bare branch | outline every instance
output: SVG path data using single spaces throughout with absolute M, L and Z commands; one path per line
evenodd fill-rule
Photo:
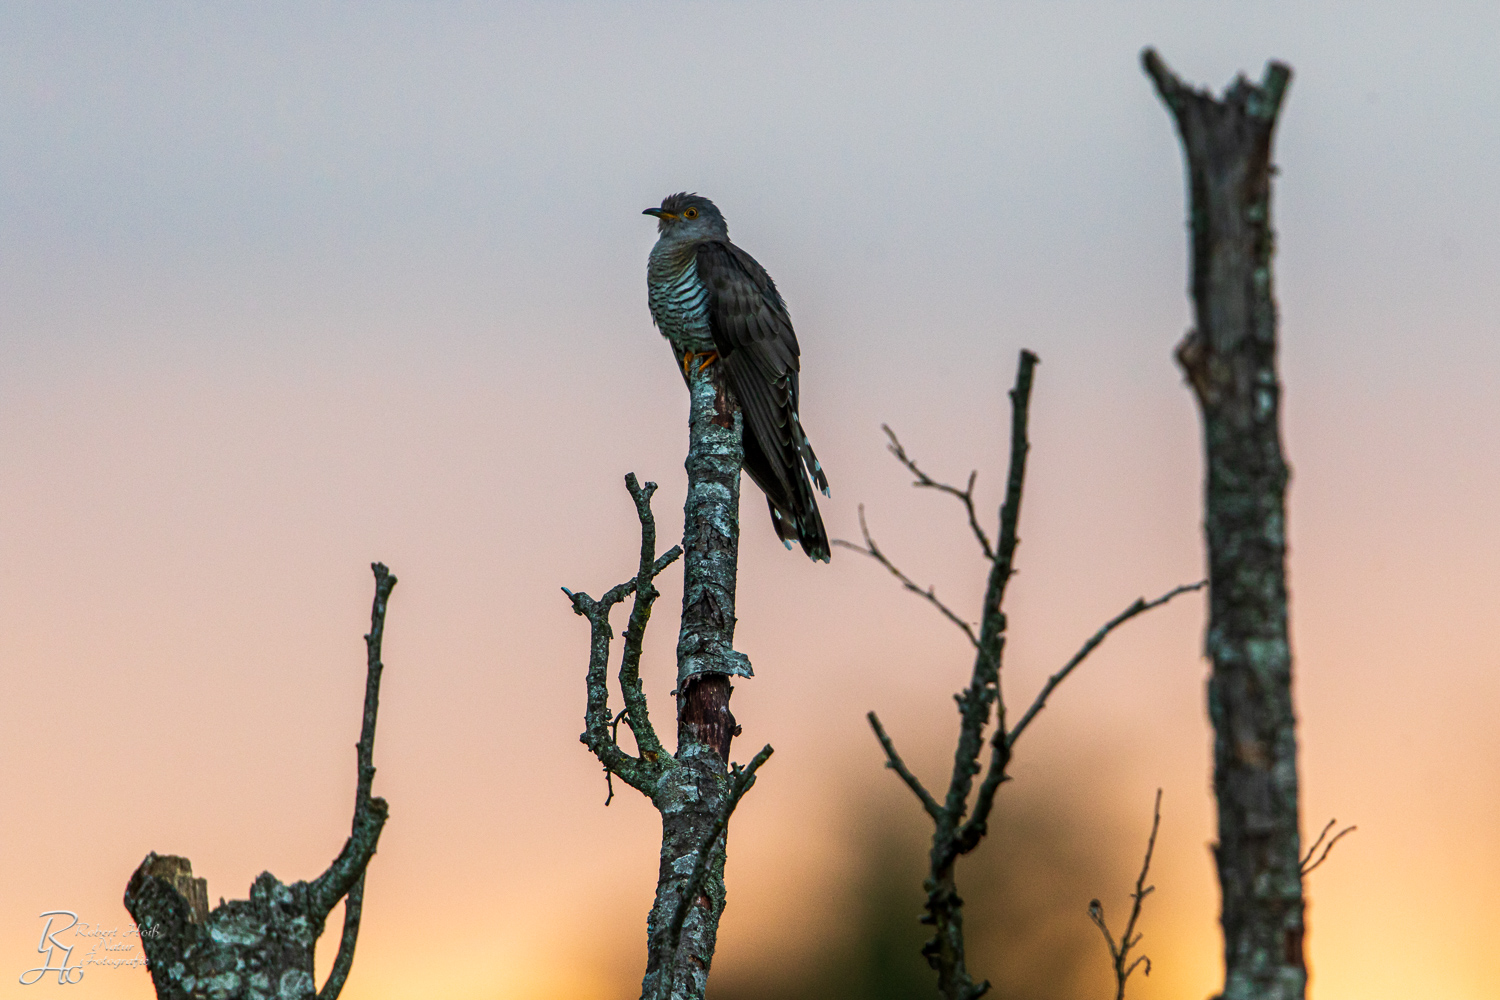
M 879 561 L 911 591 L 926 599 L 962 628 L 976 648 L 970 684 L 956 696 L 962 721 L 949 784 L 942 802 L 929 793 L 902 760 L 874 713 L 867 716 L 886 754 L 887 761 L 917 797 L 934 822 L 925 922 L 935 928 L 922 953 L 938 974 L 939 992 L 949 1000 L 974 1000 L 988 991 L 989 983 L 972 979 L 965 966 L 962 906 L 953 875 L 957 858 L 974 850 L 986 835 L 995 797 L 1006 780 L 1014 741 L 1044 707 L 1052 691 L 1116 628 L 1137 615 L 1206 585 L 1199 583 L 1179 587 L 1154 600 L 1139 599 L 1100 629 L 1044 688 L 1013 731 L 1007 730 L 1005 705 L 1000 688 L 1001 661 L 1008 627 L 1002 601 L 1014 567 L 1029 445 L 1029 405 L 1038 357 L 1022 350 L 1010 396 L 1012 406 L 1009 463 L 1004 501 L 999 512 L 999 529 L 994 546 L 979 525 L 973 501 L 975 474 L 963 489 L 936 481 L 923 472 L 888 426 L 884 427 L 894 456 L 917 478 L 914 485 L 950 494 L 963 502 L 973 531 L 992 564 L 985 590 L 979 627 L 975 629 L 894 566 L 872 539 L 861 507 L 859 518 L 865 545 L 834 542 Z M 1126 938 L 1120 942 L 1124 974 L 1151 963 L 1144 956 L 1128 963 L 1138 905 Z M 993 711 L 994 724 L 989 736 L 989 760 L 976 794 L 974 787 Z M 1146 862 L 1148 866 L 1157 828 L 1154 824 Z M 1141 884 L 1137 888 L 1141 899 L 1152 890 Z M 1102 924 L 1114 956 L 1117 947 Z
M 1145 886 L 1159 827 L 1162 790 L 1156 792 L 1152 827 L 1142 867 L 1132 894 L 1133 903 L 1132 912 L 1118 944 L 1108 929 L 1100 901 L 1096 899 L 1089 903 L 1088 915 L 1102 933 L 1109 949 L 1116 977 L 1117 989 L 1116 1000 L 1124 1000 L 1127 979 L 1138 966 L 1144 965 L 1144 974 L 1150 976 L 1151 960 L 1143 954 L 1130 962 L 1129 953 L 1144 936 L 1134 931 L 1142 910 L 1144 899 L 1154 890 L 1154 886 Z
M 908 577 L 888 559 L 875 543 L 867 527 L 863 503 L 858 508 L 860 527 L 866 545 L 861 546 L 839 539 L 832 540 L 832 544 L 869 556 L 878 562 L 900 581 L 905 589 L 925 599 L 935 607 L 950 621 L 963 631 L 973 645 L 978 647 L 978 640 L 970 624 L 952 611 L 935 596 L 934 588 L 930 586 L 924 590 Z
M 627 783 L 648 795 L 661 771 L 664 752 L 650 724 L 638 674 L 641 646 L 651 606 L 658 595 L 653 580 L 682 554 L 678 545 L 652 560 L 651 554 L 655 543 L 655 528 L 649 500 L 657 485 L 648 482 L 641 488 L 633 473 L 626 476 L 626 484 L 635 502 L 642 529 L 641 563 L 635 578 L 612 588 L 597 602 L 586 594 L 563 589 L 577 613 L 590 621 L 591 643 L 587 680 L 586 730 L 579 738 L 599 759 L 606 771 L 621 776 Z M 640 757 L 625 753 L 617 744 L 617 726 L 608 704 L 607 670 L 613 631 L 608 618 L 613 607 L 634 593 L 635 597 L 620 668 L 620 682 L 626 703 L 626 718 L 635 735 Z M 606 804 L 613 795 L 611 784 Z
M 966 489 L 960 490 L 951 485 L 934 480 L 919 468 L 914 460 L 908 456 L 893 430 L 888 425 L 882 424 L 882 428 L 890 439 L 889 451 L 917 478 L 913 485 L 922 488 L 931 488 L 958 498 L 964 505 L 968 516 L 969 524 L 987 559 L 994 560 L 995 554 L 989 540 L 978 521 L 973 498 L 973 493 L 978 471 L 971 471 Z
M 942 812 L 941 807 L 920 781 L 909 769 L 895 749 L 893 743 L 885 731 L 875 712 L 871 711 L 866 716 L 887 756 L 887 768 L 894 769 L 920 801 L 927 812 L 934 820 L 940 820 Z
M 1341 830 L 1324 844 L 1324 840 L 1336 824 L 1336 819 L 1330 819 L 1301 862 L 1300 867 L 1300 874 L 1304 878 L 1324 862 L 1335 844 L 1346 835 L 1355 831 L 1358 827 L 1351 825 Z M 1313 855 L 1317 852 L 1320 845 L 1324 845 L 1322 852 L 1318 857 L 1316 861 L 1312 861 Z
M 371 792 L 375 768 L 373 764 L 373 745 L 378 713 L 379 687 L 383 666 L 381 652 L 387 603 L 397 580 L 382 563 L 371 565 L 376 584 L 371 613 L 371 630 L 365 637 L 367 648 L 367 678 L 360 739 L 357 745 L 357 782 L 355 812 L 350 839 L 351 845 L 361 834 L 361 828 L 371 827 L 369 814 L 373 808 L 384 812 L 384 800 L 378 808 L 373 805 Z M 357 878 L 344 897 L 344 921 L 339 950 L 325 985 L 318 995 L 318 1000 L 337 1000 L 352 966 L 362 914 L 362 900 L 369 857 L 367 855 Z M 372 831 L 378 841 L 379 826 Z M 369 851 L 373 854 L 374 844 L 372 840 Z
M 733 738 L 740 730 L 730 710 L 731 677 L 753 677 L 750 659 L 734 648 L 740 489 L 744 457 L 743 419 L 721 363 L 687 372 L 690 399 L 686 497 L 684 502 L 682 610 L 677 646 L 677 736 L 675 752 L 654 754 L 643 715 L 629 702 L 627 720 L 638 735 L 642 756 L 657 776 L 648 793 L 662 823 L 661 867 L 646 929 L 647 961 L 639 996 L 654 999 L 664 992 L 675 1000 L 700 1000 L 704 996 L 725 900 L 723 839 L 729 815 L 770 748 L 752 763 L 750 777 L 728 767 Z M 622 688 L 639 687 L 632 664 L 621 675 Z M 632 626 L 644 630 L 645 617 L 637 617 Z M 643 548 L 642 568 L 646 567 L 650 550 Z
M 974 848 L 982 838 L 995 790 L 1003 780 L 1009 749 L 1002 738 L 993 748 L 990 773 L 982 784 L 973 815 L 964 822 L 985 734 L 994 707 L 998 733 L 1004 734 L 1004 706 L 1000 696 L 1000 667 L 1007 623 L 1002 608 L 1004 592 L 1012 573 L 1029 441 L 1027 431 L 1029 404 L 1037 356 L 1023 349 L 1019 357 L 1015 384 L 1010 393 L 1012 408 L 1010 459 L 1005 500 L 1000 510 L 998 543 L 992 551 L 982 539 L 991 560 L 978 635 L 964 625 L 976 648 L 970 685 L 956 696 L 962 721 L 949 785 L 942 805 L 926 792 L 900 760 L 872 714 L 871 721 L 886 750 L 889 763 L 920 798 L 935 824 L 928 879 L 925 922 L 934 928 L 933 936 L 922 948 L 930 966 L 937 972 L 939 992 L 949 1000 L 976 1000 L 990 990 L 988 981 L 975 981 L 966 968 L 962 922 L 963 901 L 957 892 L 954 871 L 956 859 Z M 972 477 L 968 490 L 955 493 L 972 497 Z
M 1051 693 L 1113 630 L 1139 614 L 1165 604 L 1177 596 L 1201 589 L 1208 584 L 1205 580 L 1192 584 L 1179 586 L 1151 601 L 1140 598 L 1100 628 L 1066 664 L 1063 668 L 1049 678 L 1030 707 L 1006 738 L 1009 746 L 1013 747 L 1019 736 L 1044 707 Z
M 675 546 L 661 557 L 667 561 L 658 569 L 655 555 L 656 531 L 650 501 L 657 487 L 652 481 L 640 487 L 634 473 L 629 473 L 625 481 L 636 507 L 641 527 L 640 559 L 631 614 L 624 637 L 624 647 L 619 674 L 619 681 L 625 706 L 624 713 L 636 741 L 638 752 L 644 757 L 661 756 L 665 751 L 649 719 L 649 712 L 639 675 L 639 667 L 645 630 L 649 621 L 652 605 L 659 593 L 654 586 L 654 578 L 682 552 L 680 546 Z
M 976 795 L 972 813 L 961 829 L 955 845 L 960 853 L 967 853 L 975 848 L 987 833 L 987 820 L 1000 785 L 1009 780 L 1007 770 L 1011 755 L 1010 745 L 1006 738 L 1003 723 L 996 726 L 990 738 L 991 756 L 986 774 Z
M 974 849 L 987 831 L 987 818 L 996 790 L 1005 779 L 1004 768 L 1008 765 L 1009 752 L 992 744 L 990 767 L 968 822 L 963 822 L 984 741 L 984 730 L 990 719 L 990 708 L 994 705 L 997 732 L 1005 732 L 1005 709 L 999 682 L 1007 619 L 1002 609 L 1005 590 L 1014 571 L 1014 555 L 1019 540 L 1017 532 L 1029 445 L 1028 433 L 1029 403 L 1038 356 L 1025 349 L 1019 355 L 1015 385 L 1009 393 L 1012 405 L 1011 437 L 1006 495 L 999 514 L 999 540 L 984 594 L 980 636 L 969 687 L 957 696 L 961 718 L 960 734 L 944 809 L 950 826 L 942 854 L 951 859 Z
M 768 743 L 758 752 L 747 766 L 733 765 L 730 773 L 731 788 L 722 808 L 697 852 L 694 867 L 668 927 L 662 959 L 662 971 L 658 980 L 658 996 L 669 996 L 673 975 L 676 955 L 687 913 L 703 886 L 714 854 L 718 849 L 720 839 L 724 836 L 729 820 L 743 796 L 755 782 L 755 773 L 775 751 Z

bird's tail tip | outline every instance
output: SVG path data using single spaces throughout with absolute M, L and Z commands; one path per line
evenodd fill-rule
M 792 550 L 794 541 L 800 543 L 803 550 L 814 562 L 830 562 L 831 550 L 821 519 L 813 506 L 813 524 L 801 523 L 797 518 L 784 513 L 767 497 L 774 529 L 787 550 Z

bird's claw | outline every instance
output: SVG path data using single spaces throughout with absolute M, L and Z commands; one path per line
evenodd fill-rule
M 689 373 L 689 367 L 695 359 L 701 359 L 696 370 L 699 374 L 709 365 L 718 360 L 718 352 L 699 352 L 687 351 L 683 358 L 683 372 L 686 377 Z

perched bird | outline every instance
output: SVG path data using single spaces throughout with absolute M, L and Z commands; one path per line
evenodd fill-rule
M 695 194 L 678 193 L 642 213 L 657 217 L 659 237 L 648 260 L 648 297 L 654 322 L 671 346 L 686 378 L 690 365 L 723 364 L 730 387 L 743 413 L 744 469 L 767 496 L 773 527 L 789 549 L 794 539 L 814 561 L 829 561 L 829 542 L 808 477 L 829 497 L 828 481 L 802 429 L 798 412 L 800 352 L 786 306 L 769 274 L 747 253 L 730 242 L 724 217 L 711 201 Z

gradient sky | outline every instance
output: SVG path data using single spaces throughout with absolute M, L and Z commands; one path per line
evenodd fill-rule
M 1217 88 L 1277 57 L 1296 70 L 1276 141 L 1275 220 L 1290 493 L 1291 577 L 1306 832 L 1332 817 L 1360 826 L 1308 884 L 1313 993 L 1324 1000 L 1499 996 L 1500 660 L 1500 184 L 1500 13 L 1491 5 L 1121 4 L 37 4 L 0 2 L 0 997 L 148 998 L 145 971 L 93 969 L 77 987 L 22 986 L 46 909 L 71 909 L 98 926 L 122 925 L 124 883 L 147 851 L 188 855 L 216 900 L 243 896 L 262 869 L 288 881 L 320 874 L 348 833 L 373 559 L 394 569 L 375 789 L 391 801 L 347 998 L 610 998 L 637 989 L 659 832 L 655 811 L 627 788 L 606 812 L 599 766 L 580 744 L 587 632 L 557 588 L 605 589 L 629 575 L 637 546 L 624 472 L 655 480 L 664 537 L 679 523 L 687 398 L 644 304 L 644 262 L 655 231 L 639 210 L 683 188 L 711 196 L 789 301 L 803 347 L 803 419 L 832 480 L 829 532 L 853 538 L 859 502 L 886 551 L 957 606 L 975 608 L 984 576 L 956 504 L 915 492 L 882 446 L 887 421 L 933 474 L 960 481 L 974 466 L 992 519 L 1004 461 L 1008 389 L 1021 346 L 1042 355 L 1004 684 L 1014 711 L 1093 629 L 1124 606 L 1201 574 L 1198 416 L 1170 356 L 1188 321 L 1182 167 L 1175 132 L 1137 63 L 1149 43 L 1185 78 Z M 892 783 L 862 717 L 873 707 L 930 781 L 937 781 L 955 729 L 950 698 L 969 670 L 965 639 L 871 564 L 845 551 L 821 567 L 777 546 L 753 486 L 747 486 L 737 641 L 758 674 L 736 688 L 740 759 L 767 741 L 779 751 L 735 819 L 719 969 L 743 969 L 809 948 L 864 811 Z M 1017 784 L 1110 817 L 1132 857 L 1160 784 L 1165 813 L 1146 925 L 1154 975 L 1131 983 L 1135 1000 L 1205 997 L 1221 982 L 1199 599 L 1188 598 L 1128 626 L 1067 683 L 1018 749 Z M 650 693 L 668 705 L 680 575 L 672 571 L 646 649 Z M 1129 861 L 1096 893 L 1117 908 L 1135 873 Z

